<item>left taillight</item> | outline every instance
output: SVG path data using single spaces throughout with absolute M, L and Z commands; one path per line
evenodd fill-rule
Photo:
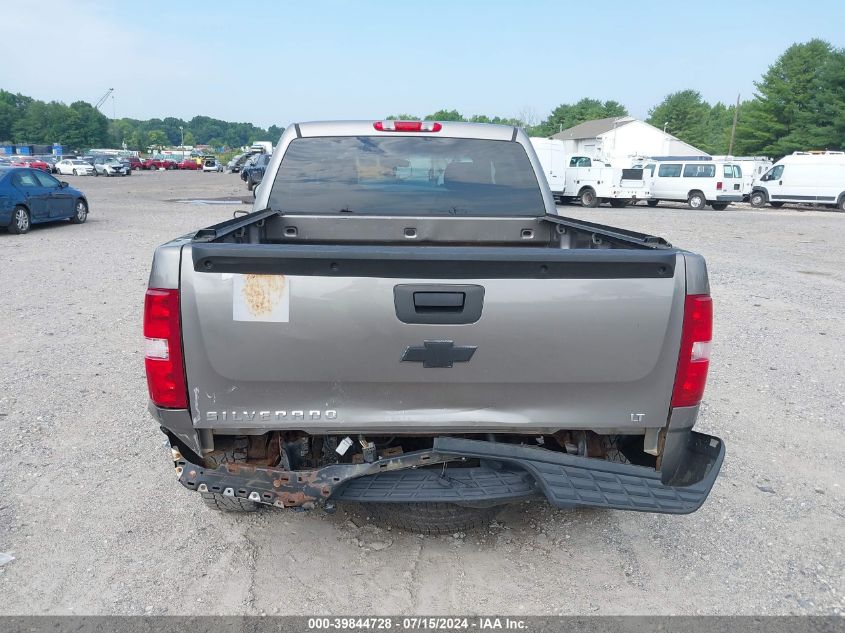
M 672 407 L 682 407 L 693 406 L 701 402 L 705 388 L 709 366 L 712 335 L 712 301 L 710 295 L 687 295 L 685 301 L 685 306 L 681 344 L 672 400 Z
M 179 291 L 175 289 L 161 289 L 151 288 L 146 291 L 145 299 L 143 331 L 145 342 L 145 364 L 149 394 L 153 403 L 163 408 L 187 408 L 187 392 L 182 357 L 179 300 Z

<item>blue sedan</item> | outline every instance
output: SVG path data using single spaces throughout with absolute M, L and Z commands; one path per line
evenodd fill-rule
M 0 166 L 0 227 L 6 227 L 10 233 L 21 234 L 28 232 L 33 224 L 69 219 L 71 223 L 80 224 L 85 222 L 89 211 L 87 200 L 82 192 L 40 170 L 27 168 L 10 168 Z

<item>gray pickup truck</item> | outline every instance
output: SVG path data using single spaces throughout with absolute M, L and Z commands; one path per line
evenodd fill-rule
M 252 212 L 165 244 L 156 250 L 144 306 L 145 359 L 152 415 L 170 440 L 178 481 L 219 510 L 252 511 L 264 506 L 333 509 L 337 503 L 365 504 L 369 516 L 406 528 L 434 532 L 464 529 L 490 520 L 501 505 L 540 496 L 557 508 L 583 506 L 665 513 L 690 513 L 703 505 L 725 457 L 722 440 L 693 431 L 708 371 L 713 316 L 704 258 L 674 247 L 661 238 L 559 216 L 529 137 L 514 127 L 446 122 L 369 121 L 304 123 L 288 126 L 269 164 Z

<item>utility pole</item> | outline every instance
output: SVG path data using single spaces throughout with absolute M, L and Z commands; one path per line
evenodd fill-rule
M 729 146 L 728 156 L 732 156 L 736 130 L 738 118 L 738 114 L 740 105 L 740 94 L 738 94 L 735 110 L 734 114 Z
M 183 126 L 179 126 L 180 133 L 181 137 L 180 147 L 181 151 L 181 158 L 184 162 L 184 128 Z

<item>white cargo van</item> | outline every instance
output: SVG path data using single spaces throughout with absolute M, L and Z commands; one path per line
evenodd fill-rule
M 615 168 L 600 160 L 586 156 L 567 156 L 564 151 L 564 142 L 556 139 L 532 138 L 530 140 L 539 158 L 551 190 L 557 202 L 563 203 L 576 200 L 586 207 L 595 207 L 603 203 L 609 203 L 612 207 L 621 208 L 632 202 L 649 198 L 648 179 L 644 179 L 643 169 L 627 169 Z
M 656 206 L 661 200 L 686 202 L 691 209 L 703 209 L 707 204 L 716 210 L 723 210 L 732 202 L 742 201 L 742 171 L 741 166 L 728 161 L 680 159 L 663 161 L 647 161 L 644 165 L 647 175 L 651 174 L 651 197 L 646 203 L 650 206 Z
M 744 201 L 748 200 L 752 191 L 754 182 L 757 179 L 772 167 L 773 162 L 770 158 L 762 156 L 726 156 L 712 156 L 712 160 L 720 160 L 729 161 L 736 165 L 740 166 L 742 173 L 742 192 Z
M 774 207 L 779 207 L 786 203 L 814 203 L 836 208 L 845 212 L 845 152 L 829 152 L 796 152 L 781 159 L 755 182 L 750 197 L 751 204 L 757 208 L 769 203 Z

